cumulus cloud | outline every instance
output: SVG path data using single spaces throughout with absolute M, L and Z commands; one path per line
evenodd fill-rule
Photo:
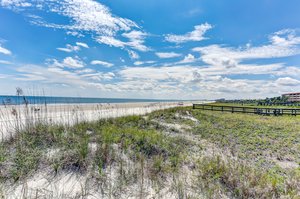
M 299 81 L 297 78 L 283 77 L 276 79 L 259 80 L 232 78 L 226 77 L 226 75 L 241 74 L 272 74 L 272 72 L 282 69 L 283 65 L 277 64 L 272 65 L 265 65 L 262 67 L 259 65 L 252 65 L 238 66 L 241 68 L 231 68 L 226 70 L 215 67 L 202 67 L 185 65 L 183 66 L 157 66 L 129 67 L 121 68 L 118 73 L 105 73 L 86 68 L 84 69 L 78 69 L 71 71 L 59 66 L 51 65 L 46 69 L 41 67 L 37 68 L 30 66 L 23 67 L 23 70 L 18 69 L 21 74 L 18 80 L 29 81 L 40 81 L 48 83 L 61 83 L 73 86 L 91 87 L 103 90 L 108 90 L 121 93 L 138 92 L 144 95 L 156 94 L 156 96 L 173 97 L 179 96 L 194 98 L 192 97 L 210 98 L 213 96 L 216 98 L 224 97 L 229 98 L 235 97 L 236 98 L 253 97 L 254 92 L 256 97 L 264 97 L 267 95 L 274 95 L 274 92 L 285 92 L 291 89 L 299 88 Z M 110 83 L 105 83 L 107 81 Z
M 91 61 L 91 64 L 94 65 L 99 65 L 107 67 L 112 67 L 114 64 L 107 62 L 98 60 L 95 60 Z
M 183 64 L 188 63 L 192 63 L 196 61 L 196 58 L 193 56 L 195 55 L 189 54 L 185 56 L 184 59 L 177 63 Z
M 288 77 L 281 77 L 283 78 L 278 78 L 276 81 L 277 84 L 281 86 L 299 86 L 300 84 L 300 80 L 295 79 Z
M 299 67 L 289 66 L 290 67 L 286 67 L 281 70 L 276 71 L 275 70 L 274 75 L 279 76 L 286 76 L 295 77 L 299 77 L 300 73 L 300 69 Z
M 178 80 L 186 82 L 191 80 L 193 75 L 193 71 L 197 70 L 196 68 L 185 66 L 176 66 L 172 67 L 129 67 L 124 69 L 119 72 L 123 78 L 133 80 L 139 79 L 140 80 L 146 80 L 144 79 L 153 80 L 161 80 L 165 81 L 170 80 L 174 80 L 178 81 Z
M 13 53 L 11 51 L 1 46 L 1 43 L 0 45 L 0 53 L 7 55 L 11 55 Z
M 280 46 L 290 46 L 300 44 L 300 37 L 297 37 L 296 31 L 292 29 L 284 29 L 277 32 L 276 32 L 269 37 L 272 44 Z
M 62 61 L 64 62 L 62 62 L 65 67 L 72 68 L 80 68 L 84 67 L 84 63 L 77 57 L 73 58 L 71 57 L 67 57 Z
M 169 42 L 178 43 L 182 43 L 192 41 L 201 41 L 207 39 L 204 36 L 205 33 L 212 28 L 212 25 L 206 23 L 200 25 L 194 26 L 194 30 L 183 35 L 168 34 L 165 36 L 165 40 Z
M 198 97 L 201 96 L 201 98 L 215 96 L 215 98 L 222 97 L 232 97 L 233 95 L 238 98 L 238 97 L 253 96 L 254 92 L 257 97 L 269 95 L 272 91 L 272 89 L 276 83 L 271 80 L 262 80 L 240 79 L 232 79 L 227 77 L 223 77 L 222 72 L 214 73 L 211 71 L 206 71 L 205 69 L 196 67 L 188 66 L 155 67 L 147 67 L 129 67 L 125 68 L 118 73 L 124 79 L 122 84 L 127 85 L 128 82 L 135 82 L 135 86 L 130 89 L 137 87 L 141 89 L 143 84 L 147 83 L 147 89 L 154 91 L 157 89 L 158 85 L 162 92 L 170 94 L 174 91 L 179 92 L 181 96 L 190 96 L 194 95 Z
M 156 52 L 158 53 L 154 53 L 160 58 L 164 58 L 162 59 L 169 58 L 174 58 L 182 56 L 181 54 L 173 52 Z
M 31 81 L 35 82 L 37 81 L 44 84 L 54 84 L 67 85 L 73 87 L 82 88 L 86 88 L 88 87 L 94 89 L 106 90 L 111 89 L 109 84 L 107 85 L 100 82 L 108 81 L 112 80 L 115 76 L 115 74 L 111 72 L 105 73 L 96 71 L 92 69 L 87 69 L 71 71 L 67 70 L 63 68 L 52 65 L 48 67 L 35 65 L 26 65 L 15 68 L 18 73 L 14 78 L 19 81 Z

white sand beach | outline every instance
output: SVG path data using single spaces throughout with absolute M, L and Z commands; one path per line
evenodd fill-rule
M 26 105 L 20 105 L 0 106 L 0 141 L 11 138 L 17 132 L 29 125 L 33 125 L 40 122 L 52 124 L 57 124 L 72 125 L 78 122 L 87 121 L 93 121 L 105 118 L 111 118 L 132 115 L 141 115 L 149 113 L 156 110 L 166 109 L 168 108 L 180 106 L 191 106 L 193 102 L 189 101 L 190 102 L 153 102 L 131 103 L 117 103 L 111 104 L 107 103 L 103 104 L 48 104 L 46 105 L 40 104 L 24 106 Z M 197 103 L 202 103 L 198 101 Z

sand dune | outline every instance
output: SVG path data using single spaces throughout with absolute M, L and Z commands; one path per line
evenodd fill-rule
M 191 106 L 193 102 L 185 102 L 181 103 L 177 102 L 145 102 L 141 103 L 126 103 L 104 104 L 59 104 L 37 105 L 31 105 L 25 106 L 26 105 L 11 106 L 0 106 L 0 141 L 7 139 L 14 135 L 17 132 L 29 125 L 33 125 L 39 122 L 57 124 L 72 125 L 77 122 L 86 121 L 93 121 L 104 118 L 111 118 L 129 115 L 142 115 L 157 110 L 165 109 L 178 106 Z

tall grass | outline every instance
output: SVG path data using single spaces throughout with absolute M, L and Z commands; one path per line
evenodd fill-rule
M 70 114 L 70 118 L 78 118 L 68 123 L 50 122 L 38 122 L 24 126 L 13 137 L 0 143 L 0 184 L 4 188 L 0 189 L 5 197 L 17 191 L 18 185 L 24 185 L 24 191 L 16 197 L 31 198 L 52 198 L 49 194 L 43 195 L 47 189 L 60 198 L 86 198 L 92 195 L 98 198 L 269 198 L 299 198 L 300 188 L 299 156 L 299 119 L 294 117 L 267 117 L 252 115 L 221 113 L 197 110 L 192 110 L 190 106 L 165 110 L 159 110 L 143 116 L 133 115 L 116 118 L 99 118 L 100 113 L 104 117 L 112 108 L 95 115 L 94 121 L 82 120 L 82 115 Z M 75 184 L 80 182 L 80 188 L 71 188 L 65 193 L 60 188 L 52 189 L 44 185 L 34 190 L 32 181 L 37 180 L 43 173 L 42 178 L 49 180 L 48 184 L 62 182 L 62 178 L 69 175 L 76 175 L 71 180 Z M 287 161 L 297 167 L 285 168 L 279 165 Z
M 180 165 L 181 156 L 185 145 L 176 138 L 170 138 L 159 132 L 152 129 L 153 123 L 136 114 L 141 114 L 177 105 L 165 103 L 151 104 L 146 107 L 125 107 L 119 108 L 114 105 L 93 105 L 93 110 L 88 113 L 79 106 L 66 106 L 42 104 L 34 105 L 26 102 L 26 97 L 21 89 L 16 92 L 26 103 L 22 105 L 6 105 L 0 108 L 2 121 L 7 125 L 5 129 L 12 132 L 8 137 L 4 135 L 4 129 L 2 129 L 2 140 L 0 144 L 0 179 L 5 188 L 15 186 L 34 179 L 36 174 L 42 171 L 51 175 L 58 176 L 66 172 L 87 176 L 94 176 L 97 180 L 93 186 L 102 186 L 104 195 L 108 189 L 112 196 L 116 185 L 120 193 L 124 191 L 124 187 L 138 183 L 140 188 L 137 193 L 141 198 L 147 195 L 148 178 L 154 181 L 161 180 L 162 176 L 166 175 Z M 120 178 L 117 184 L 109 180 L 117 168 Z M 16 197 L 32 197 L 28 191 L 28 186 L 24 186 L 25 192 Z M 89 191 L 85 189 L 81 192 L 85 195 Z M 132 169 L 131 165 L 140 165 Z M 129 114 L 133 116 L 118 117 Z

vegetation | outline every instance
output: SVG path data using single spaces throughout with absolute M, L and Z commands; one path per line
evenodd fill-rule
M 78 195 L 70 195 L 69 198 L 84 198 L 91 194 L 106 198 L 127 197 L 142 198 L 152 197 L 158 198 L 300 198 L 300 171 L 299 167 L 300 159 L 300 118 L 291 116 L 275 117 L 268 117 L 256 115 L 238 114 L 193 110 L 190 106 L 165 110 L 156 111 L 145 116 L 129 116 L 111 119 L 105 119 L 94 122 L 81 122 L 71 126 L 44 124 L 29 126 L 11 139 L 0 143 L 0 178 L 3 190 L 3 195 L 7 195 L 6 187 L 13 187 L 36 178 L 36 174 L 40 172 L 46 173 L 53 179 L 66 173 L 70 173 L 86 177 L 86 183 Z M 23 197 L 47 198 L 42 190 L 36 190 L 32 196 L 29 191 L 23 192 Z
M 243 99 L 227 100 L 223 99 L 217 100 L 218 103 L 235 104 L 243 105 L 258 106 L 289 106 L 298 107 L 300 106 L 299 103 L 295 102 L 290 102 L 288 101 L 288 97 L 284 96 L 280 96 L 276 97 L 261 99 Z

